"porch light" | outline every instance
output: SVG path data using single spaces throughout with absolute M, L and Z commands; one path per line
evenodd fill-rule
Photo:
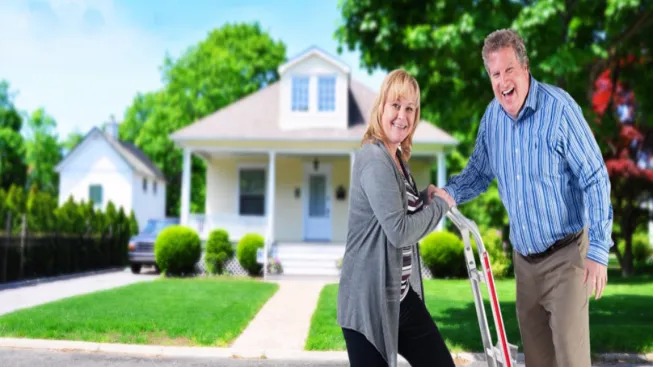
M 314 169 L 316 172 L 319 168 L 319 162 L 317 158 L 318 157 L 315 157 L 313 163 Z

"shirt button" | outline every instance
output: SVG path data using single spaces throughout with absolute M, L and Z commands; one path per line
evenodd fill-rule
M 515 152 L 518 153 L 519 151 L 519 149 L 515 149 Z
M 517 177 L 517 180 L 520 180 L 520 175 L 517 175 L 516 179 Z

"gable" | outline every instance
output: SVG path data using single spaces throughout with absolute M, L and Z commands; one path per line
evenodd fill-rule
M 97 131 L 91 131 L 84 140 L 57 165 L 56 170 L 61 173 L 70 172 L 89 172 L 93 171 L 114 172 L 119 172 L 132 171 L 132 169 L 123 158 L 102 135 L 98 129 Z

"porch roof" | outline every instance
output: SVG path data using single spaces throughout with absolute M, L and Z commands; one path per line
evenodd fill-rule
M 368 116 L 377 94 L 358 81 L 350 79 L 349 94 L 348 129 L 322 128 L 287 130 L 280 129 L 279 114 L 280 82 L 276 82 L 173 133 L 169 138 L 183 145 L 183 141 L 232 141 L 237 140 L 258 141 L 326 141 L 339 142 L 360 141 L 366 128 Z M 424 120 L 418 126 L 412 143 L 416 144 L 425 143 L 430 144 L 457 145 L 458 141 L 441 129 Z

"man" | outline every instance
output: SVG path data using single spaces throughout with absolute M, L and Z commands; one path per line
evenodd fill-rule
M 489 104 L 481 121 L 474 151 L 465 169 L 442 189 L 438 189 L 437 194 L 452 202 L 460 204 L 471 200 L 486 191 L 492 180 L 497 177 L 501 198 L 510 218 L 510 240 L 514 249 L 513 257 L 517 292 L 516 308 L 527 366 L 587 367 L 591 365 L 590 356 L 588 303 L 592 293 L 600 298 L 607 281 L 608 252 L 611 245 L 612 214 L 609 177 L 598 146 L 576 102 L 562 89 L 538 82 L 530 73 L 526 49 L 520 36 L 512 30 L 500 30 L 492 33 L 486 38 L 482 52 L 485 67 L 490 78 L 495 97 Z

